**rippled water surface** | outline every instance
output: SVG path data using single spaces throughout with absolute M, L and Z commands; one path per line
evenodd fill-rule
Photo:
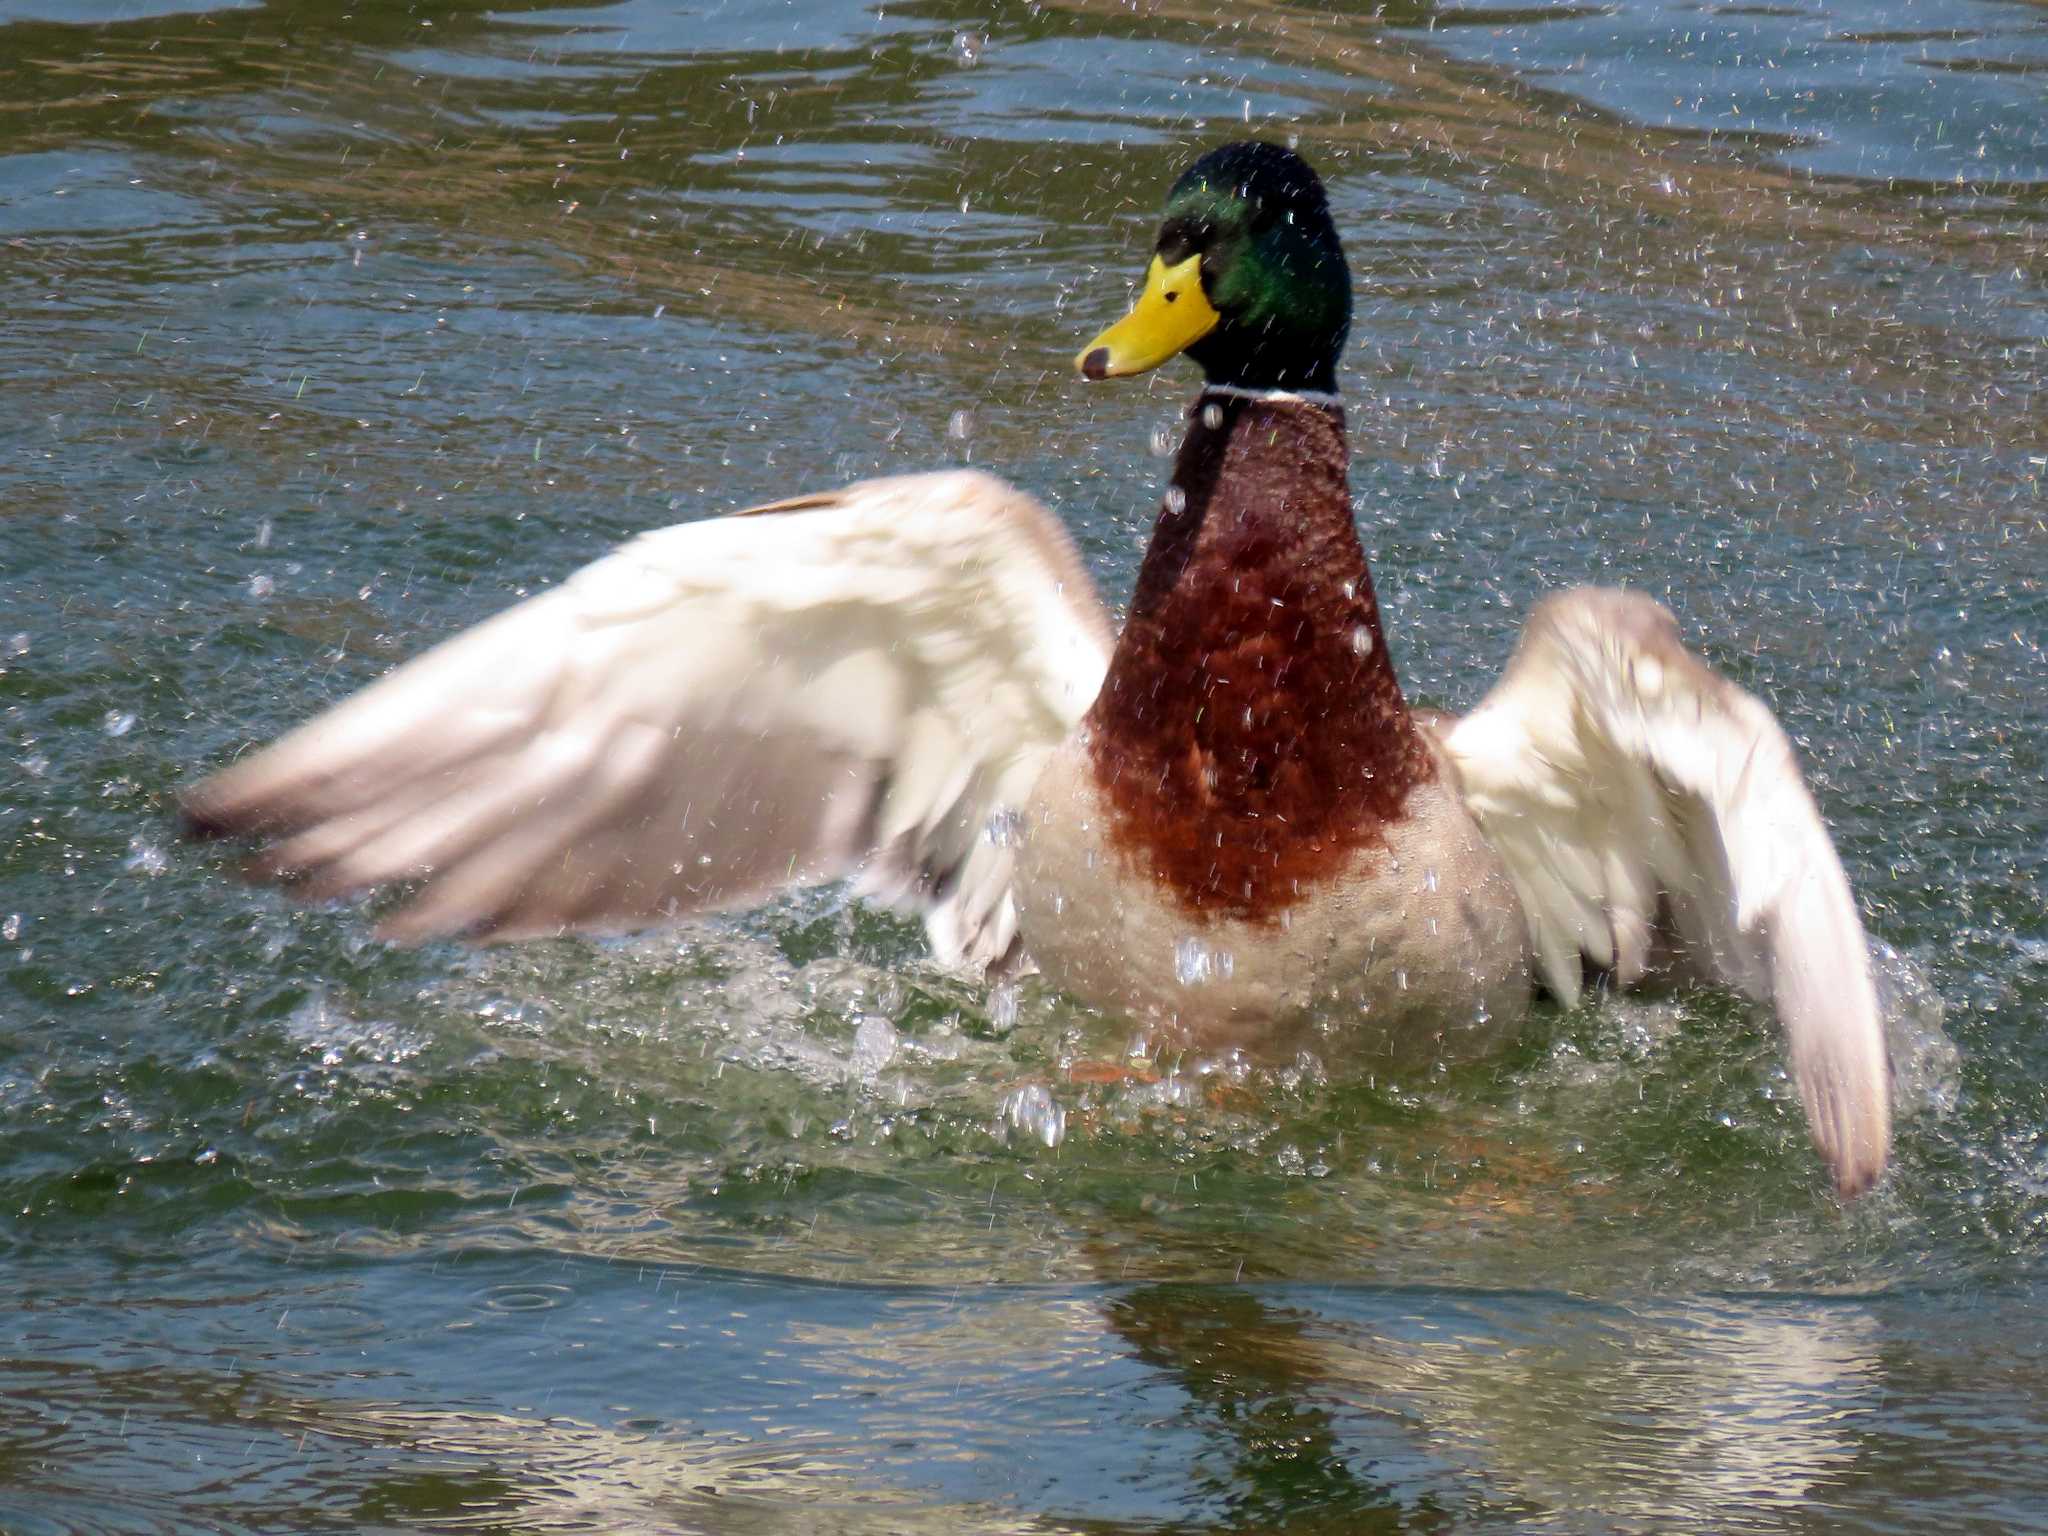
M 0 1527 L 10 1532 L 195 1530 L 1984 1531 L 2040 1528 L 2048 1409 L 2048 915 L 2048 498 L 2048 11 L 2036 0 L 1514 6 L 1085 0 L 1048 3 L 209 6 L 200 0 L 0 0 L 0 1263 Z M 1848 1209 L 1827 1192 L 1765 1015 L 1694 993 L 1538 1016 L 1515 1050 L 1480 1067 L 1389 1083 L 1336 1061 L 1164 1060 L 1117 1072 L 1129 1030 L 1031 988 L 999 1002 L 928 964 L 916 927 L 821 892 L 673 935 L 474 951 L 380 947 L 359 910 L 304 910 L 233 880 L 231 855 L 175 842 L 173 787 L 641 528 L 860 476 L 971 460 L 1055 506 L 1113 598 L 1128 592 L 1188 371 L 1092 390 L 1070 376 L 1072 349 L 1125 302 L 1169 176 L 1246 127 L 1298 143 L 1327 174 L 1358 278 L 1349 361 L 1357 505 L 1410 691 L 1452 709 L 1477 699 L 1540 593 L 1591 578 L 1660 595 L 1715 662 L 1773 702 L 1802 746 L 1887 965 L 1900 1123 L 1893 1176 Z

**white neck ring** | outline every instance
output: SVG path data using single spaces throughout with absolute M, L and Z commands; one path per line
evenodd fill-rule
M 1218 397 L 1266 402 L 1310 404 L 1324 406 L 1341 406 L 1340 397 L 1334 392 L 1269 388 L 1250 388 L 1234 385 L 1213 383 L 1204 385 L 1199 398 Z

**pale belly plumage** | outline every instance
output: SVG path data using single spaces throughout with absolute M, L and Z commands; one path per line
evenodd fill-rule
M 1173 1041 L 1202 1048 L 1240 1047 L 1261 1055 L 1321 1042 L 1348 1060 L 1384 1059 L 1398 1067 L 1471 1059 L 1497 1048 L 1520 1025 L 1532 990 L 1521 909 L 1504 871 L 1449 785 L 1448 769 L 1410 793 L 1406 816 L 1358 851 L 1341 871 L 1266 922 L 1192 910 L 1109 839 L 1107 818 L 1116 814 L 1098 791 L 1087 746 L 1078 733 L 1061 747 L 1038 782 L 1023 818 L 1015 885 L 1024 947 L 1049 982 L 1086 1002 L 1129 1014 Z

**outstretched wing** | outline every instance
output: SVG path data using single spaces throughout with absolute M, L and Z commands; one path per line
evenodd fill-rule
M 1585 956 L 1627 985 L 1643 975 L 1660 931 L 1677 938 L 1683 962 L 1776 1008 L 1815 1141 L 1845 1195 L 1862 1191 L 1882 1174 L 1890 1140 L 1888 1061 L 1863 932 L 1847 881 L 1787 738 L 1767 707 L 1684 649 L 1670 613 L 1647 597 L 1620 591 L 1580 588 L 1540 604 L 1502 681 L 1446 738 L 1470 807 L 1507 866 L 1523 904 L 1541 975 L 1561 1000 L 1577 1000 Z
M 880 481 L 643 535 L 554 588 L 450 640 L 269 747 L 188 789 L 182 802 L 197 830 L 270 839 L 258 869 L 322 898 L 403 880 L 420 886 L 382 931 L 406 942 L 452 933 L 492 941 L 569 930 L 618 930 L 753 901 L 780 887 L 854 876 L 869 893 L 923 910 L 936 952 L 948 962 L 998 963 L 1016 938 L 1009 841 L 1001 824 L 1098 691 L 1112 643 L 1108 618 L 1062 527 L 1039 503 L 987 475 L 963 471 Z

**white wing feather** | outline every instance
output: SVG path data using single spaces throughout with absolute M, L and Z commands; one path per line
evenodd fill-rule
M 322 897 L 410 879 L 420 888 L 383 929 L 403 941 L 456 932 L 487 941 L 575 929 L 621 929 L 759 899 L 780 886 L 850 877 L 881 898 L 921 908 L 941 959 L 994 965 L 1016 938 L 1010 850 L 990 820 L 1021 804 L 1044 762 L 1098 692 L 1112 642 L 1108 619 L 1062 528 L 1036 501 L 985 475 L 963 472 L 887 480 L 643 535 L 564 583 L 446 642 L 268 748 L 189 789 L 185 810 L 201 829 L 274 839 L 260 867 Z
M 1583 955 L 1628 986 L 1650 967 L 1659 935 L 1675 937 L 1677 963 L 1775 1005 L 1815 1142 L 1845 1194 L 1860 1191 L 1882 1175 L 1890 1139 L 1888 1062 L 1863 932 L 1848 883 L 1787 738 L 1766 706 L 1684 650 L 1669 612 L 1646 597 L 1617 591 L 1582 588 L 1540 604 L 1501 683 L 1446 736 L 1469 805 L 1506 864 L 1521 899 L 1542 980 L 1567 1004 L 1579 996 Z

